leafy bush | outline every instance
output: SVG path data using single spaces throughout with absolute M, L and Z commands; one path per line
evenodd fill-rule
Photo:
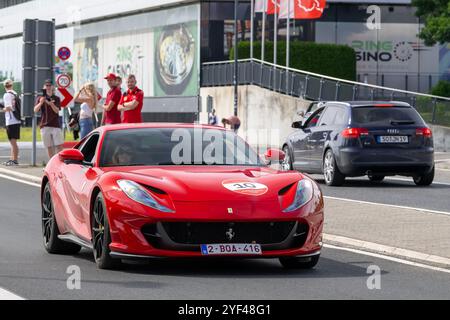
M 354 49 L 344 45 L 326 44 L 321 44 L 309 42 L 292 41 L 290 45 L 290 67 L 297 69 L 349 80 L 355 81 L 356 77 L 356 55 Z M 277 45 L 277 64 L 282 66 L 286 65 L 286 41 L 279 41 Z M 245 59 L 250 57 L 250 41 L 244 41 L 239 43 L 238 48 L 238 55 L 239 59 Z M 273 63 L 273 42 L 265 42 L 265 61 Z M 254 58 L 261 59 L 261 42 L 258 41 L 254 43 Z M 230 52 L 230 60 L 234 59 L 234 48 Z
M 432 88 L 431 93 L 433 95 L 444 97 L 450 97 L 450 82 L 445 80 L 441 80 Z

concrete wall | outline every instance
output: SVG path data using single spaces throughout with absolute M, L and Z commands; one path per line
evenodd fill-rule
M 450 152 L 450 128 L 448 127 L 439 126 L 435 125 L 430 126 L 433 132 L 435 146 L 435 150 L 438 152 Z
M 297 114 L 298 111 L 304 110 L 308 107 L 309 102 L 299 98 L 295 98 L 280 94 L 255 86 L 239 86 L 239 100 L 238 115 L 241 120 L 242 124 L 239 135 L 254 145 L 280 147 L 290 133 L 294 130 L 291 126 L 294 121 L 300 120 Z M 200 123 L 207 123 L 207 96 L 213 97 L 213 106 L 216 110 L 219 121 L 223 118 L 233 115 L 233 100 L 234 94 L 233 87 L 212 87 L 210 88 L 201 88 L 202 110 L 200 117 Z
M 255 86 L 240 86 L 239 91 L 239 104 L 238 113 L 243 125 L 240 130 L 239 134 L 253 145 L 258 145 L 278 147 L 285 141 L 285 139 L 294 129 L 291 128 L 292 122 L 300 120 L 296 113 L 301 110 L 306 110 L 310 102 L 299 98 L 295 98 L 280 94 Z M 213 105 L 217 112 L 219 122 L 222 118 L 231 116 L 233 113 L 233 87 L 213 87 L 209 88 L 201 88 L 202 110 L 200 117 L 200 123 L 207 123 L 207 96 L 213 97 Z M 435 148 L 437 152 L 450 152 L 450 128 L 446 127 L 430 125 L 434 133 Z

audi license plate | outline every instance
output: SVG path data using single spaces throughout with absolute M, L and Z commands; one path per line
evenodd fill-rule
M 378 143 L 383 144 L 405 144 L 409 143 L 409 139 L 408 136 L 379 136 L 378 139 Z
M 261 245 L 257 244 L 211 244 L 207 245 L 201 245 L 201 251 L 203 255 L 261 255 L 262 253 Z

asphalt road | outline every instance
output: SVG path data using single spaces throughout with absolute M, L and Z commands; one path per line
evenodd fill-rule
M 380 183 L 372 183 L 365 177 L 347 179 L 345 185 L 341 187 L 327 187 L 324 182 L 322 176 L 313 176 L 320 184 L 324 193 L 326 196 L 386 204 L 392 205 L 412 207 L 439 211 L 450 212 L 450 183 L 446 182 L 438 183 L 441 181 L 439 172 L 437 172 L 436 183 L 428 187 L 419 187 L 415 185 L 411 178 L 405 177 L 398 177 L 388 178 L 384 181 Z
M 434 270 L 411 266 L 370 256 L 332 249 L 325 249 L 317 269 L 306 271 L 285 271 L 276 260 L 249 260 L 241 261 L 219 260 L 215 261 L 195 260 L 154 260 L 144 263 L 127 265 L 123 271 L 101 271 L 96 269 L 91 252 L 83 251 L 77 256 L 50 255 L 45 252 L 41 243 L 39 196 L 39 188 L 6 180 L 0 178 L 0 287 L 28 299 L 231 299 L 235 300 L 242 299 L 450 299 L 450 274 Z M 380 266 L 381 272 L 381 290 L 369 290 L 366 283 L 368 279 L 367 268 L 372 265 Z M 66 283 L 69 276 L 66 272 L 68 267 L 75 265 L 81 269 L 81 290 L 68 290 Z M 404 194 L 403 187 L 398 189 Z

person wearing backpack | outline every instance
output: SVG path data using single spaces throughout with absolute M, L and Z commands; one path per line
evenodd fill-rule
M 5 93 L 3 98 L 4 102 L 4 107 L 2 111 L 5 113 L 5 119 L 7 135 L 11 146 L 11 155 L 10 160 L 4 163 L 4 165 L 9 166 L 19 166 L 18 158 L 19 154 L 19 150 L 17 140 L 20 140 L 21 116 L 21 101 L 17 93 L 13 89 L 13 81 L 8 79 L 4 83 Z

